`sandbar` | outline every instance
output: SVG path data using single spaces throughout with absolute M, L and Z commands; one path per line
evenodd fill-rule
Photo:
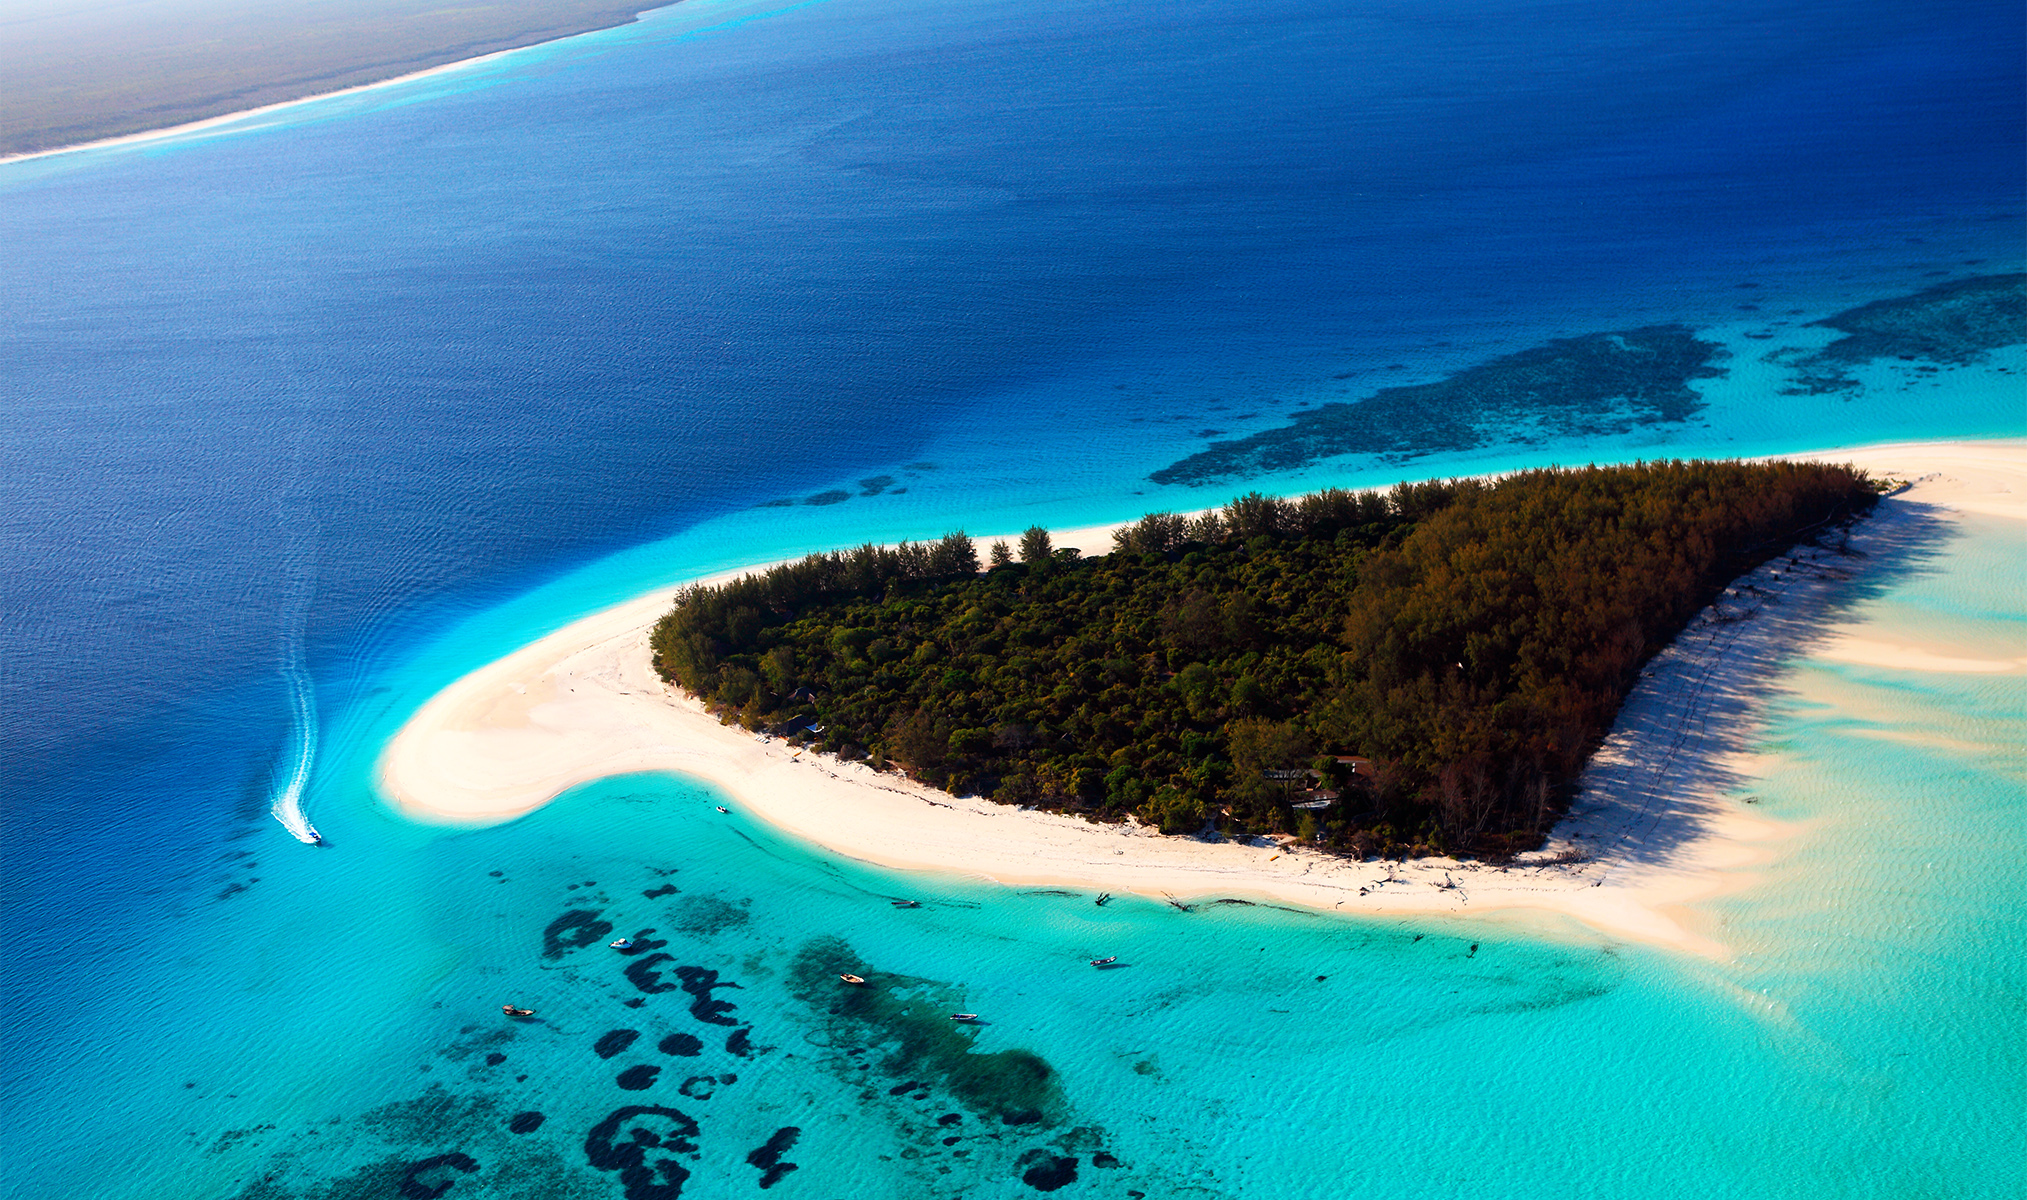
M 84 9 L 52 1 L 26 4 L 7 23 L 9 36 L 0 42 L 0 76 L 9 82 L 0 96 L 0 162 L 186 133 L 294 104 L 471 65 L 505 52 L 633 22 L 641 13 L 671 0 L 504 0 L 480 5 L 446 6 L 411 0 L 313 0 L 286 6 L 252 0 L 219 0 L 198 10 L 171 0 L 146 0 Z
M 1843 448 L 1781 457 L 1849 462 L 1908 484 L 1851 533 L 1849 551 L 1803 546 L 1740 580 L 1645 668 L 1612 731 L 1583 774 L 1580 795 L 1545 847 L 1503 866 L 1432 858 L 1398 863 L 1347 860 L 1283 840 L 1205 841 L 959 797 L 723 724 L 653 672 L 646 639 L 675 591 L 665 588 L 579 621 L 466 675 L 427 702 L 387 745 L 375 776 L 383 797 L 400 812 L 420 822 L 474 826 L 522 817 L 570 788 L 605 776 L 670 771 L 714 784 L 731 796 L 735 819 L 754 818 L 835 856 L 887 868 L 980 878 L 1008 885 L 1074 886 L 1188 903 L 1218 896 L 1344 913 L 1572 921 L 1600 934 L 1721 958 L 1731 953 L 1693 903 L 1749 884 L 1792 830 L 1754 815 L 1741 797 L 1754 775 L 1753 740 L 1767 687 L 1800 654 L 1845 641 L 1848 654 L 1885 655 L 1835 617 L 1854 580 L 1906 560 L 1967 511 L 2027 522 L 2027 440 Z M 1056 543 L 1104 553 L 1112 525 L 1057 533 Z M 1925 670 L 1922 647 L 1899 647 L 1904 665 Z

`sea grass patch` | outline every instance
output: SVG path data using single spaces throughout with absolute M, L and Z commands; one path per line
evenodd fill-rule
M 950 985 L 918 977 L 881 972 L 864 964 L 842 938 L 820 937 L 805 944 L 791 964 L 787 979 L 792 994 L 812 1008 L 825 1042 L 835 1048 L 866 1046 L 877 1059 L 877 1070 L 912 1089 L 932 1083 L 975 1114 L 993 1122 L 1052 1123 L 1066 1108 L 1055 1069 L 1037 1054 L 1020 1048 L 981 1053 L 972 1046 L 972 1033 L 948 1018 L 962 1006 L 961 994 Z M 868 979 L 865 986 L 841 986 L 837 975 L 848 968 Z

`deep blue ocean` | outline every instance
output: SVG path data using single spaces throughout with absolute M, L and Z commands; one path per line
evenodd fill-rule
M 1958 940 L 1913 951 L 1864 921 L 1867 1010 L 1796 1028 L 1737 1001 L 1748 981 L 1632 946 L 1239 911 L 1183 925 L 1171 909 L 1038 896 L 943 880 L 929 920 L 866 919 L 866 898 L 930 885 L 841 867 L 765 831 L 698 823 L 695 785 L 664 778 L 606 781 L 503 828 L 453 832 L 406 825 L 371 792 L 372 761 L 402 719 L 459 674 L 590 611 L 701 572 L 854 542 L 1090 524 L 1268 492 L 1560 463 L 2027 433 L 2018 342 L 1961 363 L 1868 363 L 1842 389 L 1795 395 L 1789 366 L 1837 335 L 1810 323 L 1869 302 L 2023 268 L 2027 22 L 2016 3 L 1533 3 L 688 0 L 634 24 L 189 135 L 0 165 L 0 985 L 0 1184 L 14 1197 L 673 1196 L 626 1168 L 632 1125 L 677 1109 L 702 1127 L 682 1195 L 749 1195 L 781 1160 L 767 1188 L 784 1196 L 1027 1195 L 1042 1182 L 1085 1196 L 2017 1195 L 2023 1154 L 2019 969 L 1977 966 L 2022 924 L 2018 889 Z M 1562 338 L 1678 322 L 1724 348 L 1692 417 L 1570 429 L 1518 410 L 1474 445 L 1431 444 L 1177 486 L 1148 476 L 1212 445 Z M 1061 1080 L 1038 1122 L 987 1127 L 936 1058 L 895 1058 L 912 1026 L 845 1027 L 795 987 L 797 957 L 825 938 L 1009 1018 L 980 1045 L 1041 1054 Z M 673 1038 L 685 1009 L 543 931 L 575 910 L 661 928 L 684 963 L 736 982 L 744 1051 L 593 1053 L 610 1029 Z M 1038 966 L 1103 944 L 1154 962 L 1226 962 L 1188 989 L 1154 969 L 1103 998 Z M 2020 840 L 2018 757 L 1938 768 L 1985 827 Z M 1987 545 L 1955 609 L 2018 635 L 2020 560 Z M 2003 747 L 2027 702 L 2008 682 L 1929 698 Z M 1958 1004 L 1948 1046 L 1877 1041 L 1940 987 Z M 502 1030 L 495 992 L 541 977 L 550 1024 Z M 269 813 L 302 765 L 302 803 L 333 847 L 304 848 Z M 1822 771 L 1766 785 L 1817 817 Z M 652 1059 L 664 1081 L 615 1092 L 614 1074 Z M 1811 981 L 1851 965 L 1799 958 Z

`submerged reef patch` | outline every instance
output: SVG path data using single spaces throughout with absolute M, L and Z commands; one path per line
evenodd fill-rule
M 974 1049 L 970 1032 L 947 1017 L 959 1004 L 958 993 L 946 983 L 872 970 L 843 939 L 822 936 L 803 945 L 787 973 L 790 991 L 817 1013 L 827 1044 L 844 1052 L 862 1046 L 882 1055 L 879 1069 L 890 1078 L 906 1079 L 912 1089 L 923 1081 L 934 1082 L 977 1115 L 1008 1124 L 1051 1122 L 1065 1108 L 1055 1070 L 1036 1053 L 1018 1048 L 982 1054 Z M 867 986 L 839 988 L 837 976 L 848 969 L 867 978 Z
M 1015 1163 L 1015 1169 L 1022 1181 L 1038 1191 L 1053 1192 L 1077 1180 L 1078 1158 L 1055 1155 L 1040 1147 L 1026 1151 Z
M 396 1192 L 407 1200 L 436 1200 L 450 1190 L 460 1174 L 471 1174 L 479 1169 L 477 1161 L 462 1153 L 454 1152 L 436 1156 L 411 1164 L 398 1182 Z
M 556 961 L 569 951 L 590 946 L 612 932 L 614 926 L 600 918 L 600 910 L 572 909 L 564 913 L 545 927 L 543 935 L 544 945 L 543 958 Z
M 599 1171 L 618 1172 L 625 1200 L 677 1200 L 690 1173 L 674 1156 L 697 1154 L 698 1124 L 679 1110 L 657 1106 L 626 1106 L 616 1110 L 588 1131 L 584 1147 L 588 1165 Z
M 695 1057 L 701 1053 L 702 1041 L 689 1033 L 675 1033 L 664 1038 L 658 1043 L 658 1047 L 663 1053 L 675 1056 Z
M 657 952 L 630 964 L 624 971 L 625 976 L 640 992 L 651 995 L 678 990 L 678 985 L 664 982 L 661 973 L 657 968 L 658 963 L 674 961 L 673 955 Z
M 788 1173 L 799 1169 L 797 1164 L 783 1160 L 783 1155 L 797 1143 L 801 1132 L 799 1127 L 788 1126 L 777 1129 L 765 1143 L 748 1154 L 745 1161 L 763 1172 L 757 1186 L 763 1189 L 770 1188 Z
M 740 984 L 730 981 L 720 981 L 717 971 L 695 966 L 684 966 L 676 968 L 676 975 L 681 981 L 682 990 L 694 998 L 689 1011 L 700 1022 L 733 1027 L 740 1023 L 737 1019 L 724 1015 L 735 1011 L 735 1005 L 714 999 L 711 994 L 713 990 L 721 988 L 740 988 Z
M 1433 383 L 1383 388 L 1361 402 L 1326 404 L 1295 416 L 1289 424 L 1229 442 L 1217 443 L 1148 476 L 1158 484 L 1197 484 L 1299 468 L 1335 456 L 1357 453 L 1403 460 L 1435 452 L 1467 450 L 1501 443 L 1583 438 L 1622 433 L 1643 425 L 1683 422 L 1701 410 L 1704 401 L 1688 384 L 1724 373 L 1712 364 L 1724 350 L 1683 325 L 1667 324 L 1560 339 L 1475 366 Z
M 687 897 L 677 910 L 676 918 L 678 927 L 682 932 L 695 936 L 708 937 L 727 929 L 746 925 L 750 920 L 750 914 L 746 908 L 732 904 L 714 895 L 693 895 Z
M 1967 278 L 1938 285 L 1915 294 L 1875 301 L 1812 323 L 1847 335 L 1817 350 L 1790 361 L 1798 370 L 1797 381 L 1783 394 L 1804 395 L 1856 390 L 1860 384 L 1848 374 L 1851 369 L 1884 359 L 1915 360 L 1958 366 L 1979 360 L 1987 351 L 2027 341 L 2027 273 Z
M 609 1059 L 626 1050 L 640 1035 L 638 1030 L 628 1029 L 616 1029 L 608 1032 L 599 1038 L 594 1047 L 594 1052 L 600 1059 Z

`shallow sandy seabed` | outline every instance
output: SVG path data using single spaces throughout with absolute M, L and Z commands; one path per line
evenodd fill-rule
M 1582 793 L 1545 848 L 1504 867 L 1442 859 L 1361 863 L 1278 842 L 1207 842 L 956 797 L 859 764 L 846 764 L 723 724 L 658 678 L 649 663 L 648 631 L 672 600 L 665 589 L 579 621 L 464 677 L 427 702 L 389 744 L 377 770 L 380 790 L 405 815 L 429 823 L 485 825 L 527 814 L 573 786 L 616 774 L 665 770 L 708 781 L 734 797 L 733 820 L 755 817 L 837 855 L 888 868 L 943 872 L 1019 885 L 1064 884 L 1178 900 L 1223 895 L 1350 913 L 1489 916 L 1553 927 L 1573 920 L 1605 934 L 1723 958 L 1729 953 L 1691 903 L 1750 883 L 1791 829 L 1750 815 L 1740 799 L 1758 770 L 1751 749 L 1767 685 L 1803 652 L 1918 671 L 2015 671 L 2027 668 L 2019 647 L 1992 653 L 1881 641 L 1833 616 L 1863 576 L 1883 577 L 1946 533 L 1963 513 L 2027 521 L 2027 441 L 1906 444 L 1781 456 L 1846 461 L 1909 485 L 1854 531 L 1847 548 L 1802 547 L 1739 581 L 1651 663 L 1582 781 Z M 1110 525 L 1057 534 L 1057 543 L 1095 552 L 1109 549 Z

